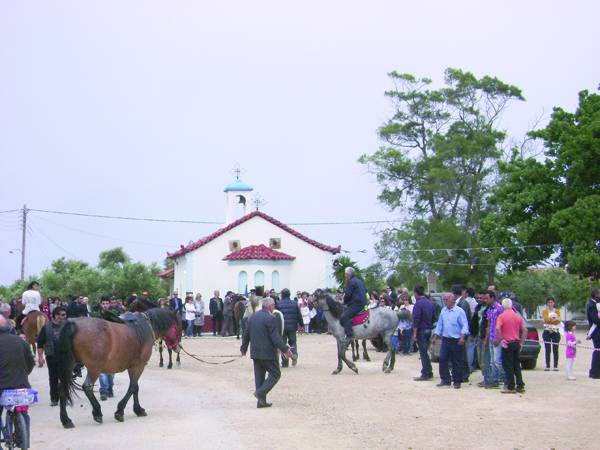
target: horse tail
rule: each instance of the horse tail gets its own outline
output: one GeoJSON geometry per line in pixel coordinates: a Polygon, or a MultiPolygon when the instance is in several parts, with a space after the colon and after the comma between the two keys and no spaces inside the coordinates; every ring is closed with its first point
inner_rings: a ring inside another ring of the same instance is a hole
{"type": "Polygon", "coordinates": [[[58,342],[55,346],[54,352],[59,368],[59,392],[69,405],[73,405],[73,394],[75,394],[75,385],[73,376],[73,372],[76,361],[75,355],[73,349],[73,339],[77,329],[75,322],[67,321],[63,326],[60,332],[58,342]]]}

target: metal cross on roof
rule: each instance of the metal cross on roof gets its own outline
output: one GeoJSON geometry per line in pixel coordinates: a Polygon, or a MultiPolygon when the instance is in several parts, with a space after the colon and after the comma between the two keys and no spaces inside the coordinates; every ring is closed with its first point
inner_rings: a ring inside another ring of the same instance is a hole
{"type": "Polygon", "coordinates": [[[257,211],[263,206],[267,203],[260,195],[260,194],[257,193],[254,197],[252,201],[257,211]]]}
{"type": "Polygon", "coordinates": [[[234,174],[236,178],[236,180],[240,180],[240,175],[245,172],[240,166],[239,164],[235,164],[234,168],[229,172],[233,174],[234,174]]]}

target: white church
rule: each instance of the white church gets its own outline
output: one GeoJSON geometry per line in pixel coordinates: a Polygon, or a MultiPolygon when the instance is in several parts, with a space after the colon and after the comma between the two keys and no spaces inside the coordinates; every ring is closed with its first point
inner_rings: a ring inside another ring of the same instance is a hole
{"type": "Polygon", "coordinates": [[[253,189],[238,178],[224,188],[226,204],[226,224],[211,234],[166,255],[174,261],[174,268],[158,274],[164,278],[172,278],[172,289],[181,295],[201,293],[207,307],[214,290],[220,290],[222,297],[228,291],[245,294],[256,286],[264,286],[265,290],[273,289],[278,292],[287,287],[293,294],[299,290],[311,292],[320,287],[333,286],[332,267],[334,256],[340,252],[340,246],[334,247],[317,242],[259,210],[250,211],[250,206],[253,202],[253,189]]]}

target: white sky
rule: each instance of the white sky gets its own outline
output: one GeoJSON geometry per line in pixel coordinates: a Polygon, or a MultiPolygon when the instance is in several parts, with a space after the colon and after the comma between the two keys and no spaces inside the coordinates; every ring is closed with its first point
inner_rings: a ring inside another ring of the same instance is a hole
{"type": "MultiPolygon", "coordinates": [[[[574,109],[579,89],[595,90],[599,82],[600,2],[594,1],[422,1],[418,3],[397,1],[211,2],[105,1],[0,2],[0,155],[1,159],[0,210],[28,207],[120,215],[222,221],[225,215],[223,187],[232,179],[231,168],[238,162],[246,171],[243,177],[268,202],[262,210],[285,222],[389,219],[403,216],[401,212],[388,213],[377,203],[378,186],[356,161],[360,154],[373,152],[380,145],[375,131],[390,115],[390,105],[382,93],[391,86],[386,74],[394,69],[441,81],[444,68],[451,66],[498,77],[521,88],[528,102],[510,107],[503,123],[516,140],[542,112],[547,119],[554,105],[574,109]]],[[[95,263],[99,251],[121,245],[136,261],[162,261],[166,251],[212,232],[216,226],[122,222],[31,213],[27,273],[38,273],[59,256],[76,257],[95,263]]],[[[367,248],[368,254],[352,253],[363,265],[373,261],[374,228],[368,226],[296,227],[314,239],[354,251],[367,248]]],[[[19,276],[19,255],[7,252],[21,246],[17,215],[0,214],[0,283],[10,283],[19,276]]]]}

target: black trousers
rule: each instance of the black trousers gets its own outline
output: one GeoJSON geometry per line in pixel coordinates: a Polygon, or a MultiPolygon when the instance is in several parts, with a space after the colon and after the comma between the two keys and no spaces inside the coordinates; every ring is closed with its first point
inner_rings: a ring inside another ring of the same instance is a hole
{"type": "Polygon", "coordinates": [[[51,357],[47,357],[46,361],[48,369],[49,379],[50,394],[50,398],[51,402],[59,402],[59,393],[58,386],[60,374],[60,367],[56,361],[51,357]]]}
{"type": "Polygon", "coordinates": [[[551,332],[547,330],[542,332],[542,337],[545,344],[545,354],[546,368],[550,368],[551,353],[553,353],[554,359],[553,357],[554,368],[558,368],[559,348],[558,344],[560,341],[561,337],[559,332],[551,332]]]}
{"type": "Polygon", "coordinates": [[[596,350],[597,351],[593,351],[591,366],[589,373],[590,378],[600,378],[600,332],[596,331],[592,339],[593,345],[596,350]]]}
{"type": "Polygon", "coordinates": [[[216,334],[221,332],[223,324],[223,317],[224,316],[221,315],[217,316],[212,316],[212,322],[213,336],[217,335],[216,334]]]}
{"type": "Polygon", "coordinates": [[[281,377],[281,373],[278,361],[276,360],[271,360],[253,359],[254,368],[255,384],[257,396],[265,398],[277,383],[281,377]],[[269,376],[266,376],[267,372],[269,376]]]}
{"type": "MultiPolygon", "coordinates": [[[[283,340],[284,344],[288,344],[291,348],[292,352],[296,355],[298,354],[297,349],[297,334],[296,330],[292,330],[288,331],[283,331],[283,340]]],[[[282,356],[281,365],[283,367],[288,367],[289,363],[288,359],[282,356]]]]}
{"type": "Polygon", "coordinates": [[[463,358],[464,348],[458,344],[459,340],[458,338],[442,337],[442,341],[439,358],[439,370],[441,382],[445,384],[451,384],[449,365],[450,361],[452,365],[452,380],[455,385],[460,385],[463,380],[463,373],[464,365],[463,358]]]}
{"type": "Polygon", "coordinates": [[[358,314],[363,310],[364,306],[356,305],[349,305],[344,311],[340,320],[341,324],[344,328],[346,336],[349,337],[353,337],[352,322],[352,318],[358,314]]]}
{"type": "Polygon", "coordinates": [[[505,379],[508,389],[513,390],[516,388],[523,388],[524,386],[521,369],[521,364],[519,358],[520,348],[519,341],[512,341],[507,344],[507,348],[502,348],[502,363],[505,374],[505,379]]]}

